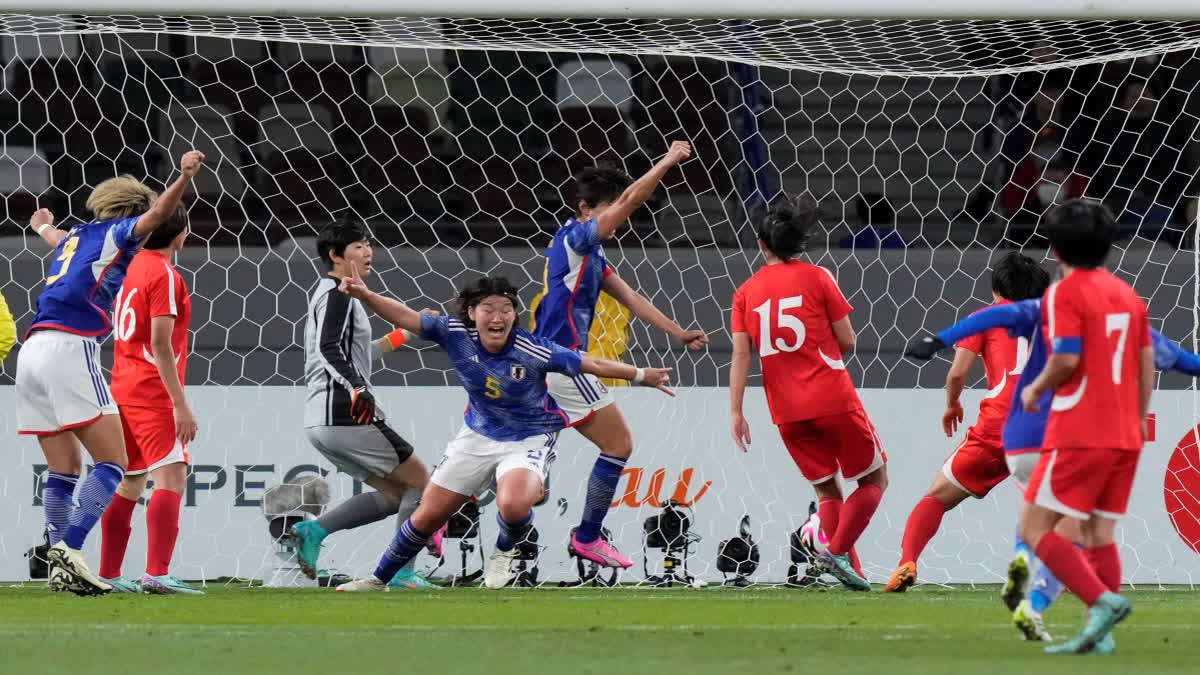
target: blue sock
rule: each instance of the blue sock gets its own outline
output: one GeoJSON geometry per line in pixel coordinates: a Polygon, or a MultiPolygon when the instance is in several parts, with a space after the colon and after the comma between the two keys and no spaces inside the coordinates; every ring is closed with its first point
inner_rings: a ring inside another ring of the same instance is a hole
{"type": "Polygon", "coordinates": [[[396,532],[393,539],[380,560],[374,574],[377,578],[386,583],[391,581],[396,574],[404,565],[417,556],[424,547],[429,536],[421,532],[414,527],[410,518],[404,522],[396,532]]]}
{"type": "Polygon", "coordinates": [[[78,474],[69,474],[49,472],[43,492],[43,502],[46,525],[51,547],[62,540],[69,524],[71,512],[74,503],[73,496],[79,478],[78,474]]]}
{"type": "Polygon", "coordinates": [[[1028,597],[1032,609],[1038,612],[1043,612],[1060,594],[1062,590],[1062,584],[1044,564],[1039,564],[1031,582],[1028,597]]]}
{"type": "Polygon", "coordinates": [[[599,537],[604,519],[608,512],[622,472],[626,463],[625,459],[611,456],[601,453],[597,459],[589,478],[587,496],[582,519],[576,533],[577,540],[584,544],[593,542],[599,537]]]}
{"type": "Polygon", "coordinates": [[[86,538],[110,503],[117,487],[124,475],[124,469],[115,463],[107,462],[98,462],[82,483],[77,506],[71,511],[69,525],[63,538],[67,546],[76,550],[81,549],[86,538]]]}
{"type": "Polygon", "coordinates": [[[1015,549],[1016,553],[1025,552],[1028,558],[1031,560],[1036,556],[1033,552],[1022,539],[1019,533],[1015,537],[1015,549]]]}
{"type": "Polygon", "coordinates": [[[516,522],[511,523],[507,521],[498,513],[497,520],[499,531],[496,545],[497,551],[510,551],[518,544],[524,541],[528,535],[532,525],[533,515],[532,509],[524,518],[516,522]]]}

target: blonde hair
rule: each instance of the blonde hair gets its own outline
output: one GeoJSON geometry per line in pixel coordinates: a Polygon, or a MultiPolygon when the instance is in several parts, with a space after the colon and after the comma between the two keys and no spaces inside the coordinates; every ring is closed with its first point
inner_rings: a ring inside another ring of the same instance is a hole
{"type": "Polygon", "coordinates": [[[140,215],[148,211],[158,194],[131,175],[127,174],[106,180],[95,187],[86,202],[86,206],[98,220],[107,220],[117,218],[126,218],[140,215]]]}

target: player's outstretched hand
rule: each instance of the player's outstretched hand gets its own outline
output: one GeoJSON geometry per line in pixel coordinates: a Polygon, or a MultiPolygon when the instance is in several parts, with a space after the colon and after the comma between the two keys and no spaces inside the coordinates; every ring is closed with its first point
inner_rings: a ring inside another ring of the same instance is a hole
{"type": "Polygon", "coordinates": [[[358,424],[368,424],[372,422],[374,417],[376,404],[373,396],[370,391],[365,388],[357,388],[351,391],[351,415],[358,424]]]}
{"type": "Polygon", "coordinates": [[[370,292],[355,268],[353,274],[349,277],[343,277],[339,287],[339,291],[352,297],[363,300],[368,296],[370,292]]]}
{"type": "Polygon", "coordinates": [[[699,330],[686,330],[677,338],[680,344],[693,351],[701,349],[710,342],[706,332],[699,330]]]}
{"type": "Polygon", "coordinates": [[[197,174],[201,167],[205,159],[204,153],[196,150],[192,150],[183,154],[180,160],[180,169],[184,176],[191,178],[197,174]]]}
{"type": "Polygon", "coordinates": [[[747,446],[751,443],[750,430],[749,424],[742,414],[736,414],[732,416],[731,429],[731,434],[738,448],[744,452],[748,451],[747,446]]]}
{"type": "Polygon", "coordinates": [[[964,416],[964,412],[961,404],[954,404],[947,407],[943,413],[942,418],[942,427],[947,437],[952,437],[957,431],[958,425],[962,423],[964,416]]]}
{"type": "Polygon", "coordinates": [[[31,229],[40,234],[39,229],[46,225],[53,226],[55,219],[54,214],[47,208],[40,208],[34,212],[30,218],[29,225],[31,229]]]}
{"type": "Polygon", "coordinates": [[[176,437],[181,443],[185,445],[192,442],[196,437],[198,429],[198,422],[194,413],[188,404],[185,403],[174,408],[175,433],[176,437]]]}
{"type": "Polygon", "coordinates": [[[904,355],[910,358],[921,360],[929,360],[939,351],[946,348],[948,346],[934,335],[928,335],[913,340],[905,350],[904,355]]]}
{"type": "Polygon", "coordinates": [[[670,166],[677,165],[690,157],[692,152],[690,143],[686,141],[673,141],[668,151],[663,160],[670,166]]]}
{"type": "Polygon", "coordinates": [[[670,372],[674,369],[670,368],[642,368],[643,378],[639,384],[643,386],[652,387],[657,389],[673,397],[676,395],[668,386],[670,382],[670,372]]]}

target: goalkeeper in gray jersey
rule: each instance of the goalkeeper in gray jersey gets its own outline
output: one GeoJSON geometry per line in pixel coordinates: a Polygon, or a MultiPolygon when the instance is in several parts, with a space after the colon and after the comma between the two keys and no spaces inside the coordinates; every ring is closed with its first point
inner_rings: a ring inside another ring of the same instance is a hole
{"type": "MultiPolygon", "coordinates": [[[[361,223],[343,222],[325,226],[318,235],[317,252],[328,272],[312,290],[305,327],[305,377],[308,389],[304,420],[306,435],[314,447],[338,469],[376,489],[347,499],[317,519],[299,522],[291,528],[301,569],[311,578],[316,578],[321,542],[330,534],[398,515],[397,523],[404,523],[415,509],[429,477],[428,469],[413,453],[413,448],[390,427],[376,405],[369,379],[375,358],[400,346],[407,336],[400,329],[373,341],[367,315],[360,301],[337,291],[339,280],[356,272],[364,278],[371,273],[372,248],[366,228],[361,223]]],[[[392,579],[392,587],[437,588],[406,567],[392,579]]]]}

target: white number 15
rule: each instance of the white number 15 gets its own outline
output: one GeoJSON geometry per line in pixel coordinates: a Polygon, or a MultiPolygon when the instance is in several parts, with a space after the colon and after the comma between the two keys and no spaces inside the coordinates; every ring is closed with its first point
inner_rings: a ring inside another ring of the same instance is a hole
{"type": "Polygon", "coordinates": [[[806,336],[806,330],[803,321],[798,317],[785,313],[790,309],[802,307],[802,295],[779,299],[775,315],[775,327],[781,329],[787,329],[793,332],[795,336],[794,342],[790,343],[783,337],[772,338],[771,313],[771,298],[752,310],[759,315],[760,329],[759,333],[760,347],[760,358],[781,353],[797,351],[804,343],[806,336]]]}

